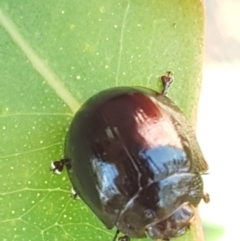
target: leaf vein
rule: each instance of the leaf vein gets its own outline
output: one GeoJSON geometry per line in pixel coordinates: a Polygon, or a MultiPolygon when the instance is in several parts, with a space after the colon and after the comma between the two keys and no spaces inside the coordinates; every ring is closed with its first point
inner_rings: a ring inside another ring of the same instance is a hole
{"type": "Polygon", "coordinates": [[[62,145],[62,142],[58,142],[47,146],[42,147],[33,149],[29,151],[21,152],[16,153],[3,156],[0,156],[0,160],[3,159],[14,157],[17,157],[21,155],[32,153],[39,151],[45,150],[50,148],[54,146],[62,145]]]}
{"type": "Polygon", "coordinates": [[[81,104],[75,98],[72,94],[64,85],[60,79],[54,71],[48,65],[45,60],[42,59],[35,51],[27,41],[22,35],[15,24],[12,21],[0,8],[0,24],[8,33],[16,44],[22,51],[26,56],[32,64],[35,69],[46,81],[49,85],[55,92],[69,107],[73,113],[75,113],[81,104]]]}
{"type": "Polygon", "coordinates": [[[117,69],[115,81],[115,85],[118,86],[119,79],[119,75],[121,63],[122,57],[123,46],[124,32],[127,16],[129,11],[130,5],[129,0],[125,11],[125,13],[123,19],[121,31],[120,36],[120,44],[118,58],[117,69]]]}

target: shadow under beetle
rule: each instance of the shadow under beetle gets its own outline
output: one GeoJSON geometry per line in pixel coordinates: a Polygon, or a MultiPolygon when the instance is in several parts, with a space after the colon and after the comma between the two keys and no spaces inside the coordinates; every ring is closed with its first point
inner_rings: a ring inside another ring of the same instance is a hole
{"type": "Polygon", "coordinates": [[[77,194],[103,223],[108,229],[117,228],[117,232],[113,239],[115,241],[120,231],[125,235],[117,240],[125,241],[135,238],[144,238],[147,234],[150,238],[166,240],[183,235],[190,226],[194,218],[194,209],[203,198],[207,203],[210,199],[203,192],[203,182],[201,176],[208,168],[191,125],[178,107],[166,96],[167,90],[172,82],[171,72],[167,72],[161,79],[163,86],[162,92],[140,87],[117,87],[105,90],[87,100],[74,116],[66,137],[64,159],[52,162],[52,171],[59,173],[66,167],[72,185],[77,194]]]}

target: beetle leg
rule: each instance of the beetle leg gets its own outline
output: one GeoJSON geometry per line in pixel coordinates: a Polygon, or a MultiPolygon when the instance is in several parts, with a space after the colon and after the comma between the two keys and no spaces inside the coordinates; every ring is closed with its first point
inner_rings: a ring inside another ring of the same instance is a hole
{"type": "Polygon", "coordinates": [[[118,230],[117,230],[114,236],[112,241],[116,241],[118,235],[120,231],[118,230]]]}
{"type": "Polygon", "coordinates": [[[68,166],[69,164],[69,160],[67,159],[61,159],[58,161],[54,161],[51,163],[51,167],[50,172],[51,170],[53,174],[61,174],[63,170],[64,166],[68,166]]]}
{"type": "Polygon", "coordinates": [[[130,237],[126,235],[123,236],[118,238],[118,241],[130,241],[130,237]]]}
{"type": "MultiPolygon", "coordinates": [[[[126,235],[123,236],[118,238],[118,241],[130,241],[130,237],[126,235]]],[[[112,241],[116,241],[117,239],[117,237],[120,232],[121,231],[117,230],[114,236],[112,241]]]]}
{"type": "Polygon", "coordinates": [[[208,193],[204,193],[206,194],[203,194],[203,199],[205,203],[209,203],[210,201],[210,197],[208,193]]]}
{"type": "Polygon", "coordinates": [[[163,85],[163,90],[161,92],[162,95],[166,95],[167,93],[167,91],[173,81],[173,78],[171,76],[172,74],[169,70],[166,74],[166,75],[161,76],[161,80],[163,85]]]}
{"type": "Polygon", "coordinates": [[[71,196],[75,201],[78,197],[78,194],[77,193],[72,186],[71,192],[72,193],[71,196]]]}

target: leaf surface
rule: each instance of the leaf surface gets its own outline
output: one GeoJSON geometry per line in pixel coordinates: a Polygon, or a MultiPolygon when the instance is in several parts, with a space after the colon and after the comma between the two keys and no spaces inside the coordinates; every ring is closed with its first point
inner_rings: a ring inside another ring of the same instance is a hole
{"type": "MultiPolygon", "coordinates": [[[[60,176],[50,175],[50,161],[62,158],[64,139],[75,110],[88,98],[102,89],[114,86],[129,85],[150,87],[157,90],[161,88],[158,82],[159,76],[169,70],[173,72],[175,80],[168,94],[181,108],[190,119],[194,117],[198,100],[202,63],[203,27],[203,11],[202,2],[197,0],[173,0],[169,1],[159,0],[130,0],[60,1],[14,1],[0,0],[0,137],[1,141],[0,152],[0,240],[11,241],[29,240],[33,241],[74,240],[111,240],[115,230],[107,230],[82,202],[70,200],[70,186],[66,171],[60,176]]],[[[194,228],[180,240],[196,240],[194,228]]]]}

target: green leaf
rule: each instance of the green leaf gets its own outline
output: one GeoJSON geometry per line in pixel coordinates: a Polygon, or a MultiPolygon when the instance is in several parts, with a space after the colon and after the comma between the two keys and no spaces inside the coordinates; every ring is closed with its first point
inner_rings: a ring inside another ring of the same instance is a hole
{"type": "MultiPolygon", "coordinates": [[[[63,155],[64,138],[74,112],[87,98],[100,90],[117,85],[137,85],[159,89],[158,77],[169,70],[173,72],[175,80],[168,94],[181,108],[189,118],[193,118],[196,111],[200,83],[203,39],[203,8],[201,0],[191,0],[127,0],[63,1],[59,0],[45,1],[16,1],[0,0],[0,136],[1,140],[0,153],[0,240],[10,241],[43,240],[69,240],[111,240],[115,230],[108,231],[82,202],[71,200],[69,191],[71,186],[65,171],[61,176],[50,175],[50,161],[60,159],[63,155]]],[[[196,233],[194,228],[180,240],[196,240],[196,233]]]]}

